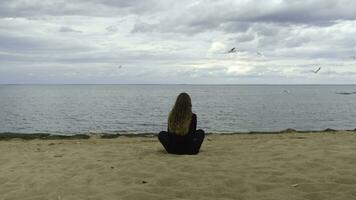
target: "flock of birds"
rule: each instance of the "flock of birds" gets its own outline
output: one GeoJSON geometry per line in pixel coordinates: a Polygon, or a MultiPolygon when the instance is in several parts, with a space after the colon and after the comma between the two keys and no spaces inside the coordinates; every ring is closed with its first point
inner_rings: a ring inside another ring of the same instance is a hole
{"type": "MultiPolygon", "coordinates": [[[[234,47],[228,51],[227,50],[227,54],[236,53],[238,53],[237,49],[234,47]]],[[[316,74],[323,68],[319,67],[315,70],[312,70],[310,71],[316,74]]],[[[259,56],[263,56],[263,55],[262,53],[257,51],[256,54],[259,56]]],[[[352,59],[356,60],[356,56],[351,56],[352,59]]]]}
{"type": "MultiPolygon", "coordinates": [[[[228,52],[227,50],[227,54],[238,53],[237,49],[235,47],[231,48],[228,52]]],[[[323,68],[321,67],[319,67],[315,70],[312,70],[310,71],[316,74],[323,68]]],[[[263,56],[263,55],[262,53],[257,51],[256,54],[259,56],[263,56]]],[[[355,60],[356,60],[356,56],[351,56],[350,58],[354,59],[355,60]]],[[[120,65],[116,68],[121,69],[122,67],[122,65],[120,65]]]]}
{"type": "MultiPolygon", "coordinates": [[[[232,48],[228,51],[225,53],[229,54],[238,53],[238,50],[234,47],[232,48]]],[[[347,95],[356,94],[356,92],[338,92],[340,93],[335,93],[338,94],[343,95],[347,95]]],[[[315,74],[316,74],[323,68],[321,67],[316,68],[318,69],[312,70],[310,71],[314,73],[315,74]]],[[[289,94],[290,92],[288,90],[284,90],[280,93],[289,94]]],[[[257,51],[256,54],[259,56],[263,56],[263,54],[262,53],[257,51]]],[[[356,60],[356,56],[350,56],[351,59],[356,60]]],[[[120,65],[116,68],[120,69],[124,66],[120,65]]]]}
{"type": "MultiPolygon", "coordinates": [[[[344,95],[351,95],[355,94],[356,96],[356,92],[338,92],[335,94],[344,95]]],[[[227,50],[227,54],[236,53],[238,53],[237,49],[235,47],[233,48],[228,51],[227,50]]],[[[312,70],[310,71],[314,73],[315,74],[316,74],[323,68],[321,67],[316,68],[318,69],[312,70]]],[[[284,94],[288,94],[291,92],[288,90],[284,90],[280,93],[284,94]]],[[[259,56],[263,56],[263,54],[259,52],[257,52],[255,53],[259,56]]],[[[356,56],[350,56],[351,59],[356,60],[356,56]]]]}

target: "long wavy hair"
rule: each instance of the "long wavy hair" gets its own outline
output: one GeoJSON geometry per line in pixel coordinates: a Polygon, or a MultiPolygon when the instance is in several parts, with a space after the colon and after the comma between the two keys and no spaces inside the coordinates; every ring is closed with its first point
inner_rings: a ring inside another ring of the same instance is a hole
{"type": "Polygon", "coordinates": [[[189,131],[189,128],[192,117],[192,107],[191,100],[190,96],[186,93],[180,93],[177,98],[175,103],[172,109],[169,114],[168,121],[168,129],[171,133],[182,136],[186,135],[189,131]]]}

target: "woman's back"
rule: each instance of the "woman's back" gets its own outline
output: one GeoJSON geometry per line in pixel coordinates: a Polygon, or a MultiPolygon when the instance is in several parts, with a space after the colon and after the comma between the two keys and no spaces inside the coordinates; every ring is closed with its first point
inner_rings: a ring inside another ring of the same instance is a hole
{"type": "Polygon", "coordinates": [[[168,120],[168,132],[163,131],[159,133],[159,139],[162,144],[168,153],[179,154],[197,154],[204,139],[205,134],[203,130],[196,130],[197,124],[197,115],[191,112],[191,101],[189,95],[186,93],[181,93],[177,98],[176,102],[169,115],[168,120]]]}

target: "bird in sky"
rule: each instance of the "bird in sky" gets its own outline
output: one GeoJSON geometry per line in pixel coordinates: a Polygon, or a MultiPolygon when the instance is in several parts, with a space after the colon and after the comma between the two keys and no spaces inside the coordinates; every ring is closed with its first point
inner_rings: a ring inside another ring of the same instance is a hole
{"type": "Polygon", "coordinates": [[[317,68],[319,69],[313,70],[311,71],[316,74],[321,70],[321,67],[317,68]]]}
{"type": "Polygon", "coordinates": [[[350,56],[351,59],[356,60],[356,56],[350,56]]]}
{"type": "Polygon", "coordinates": [[[226,53],[237,53],[237,51],[235,47],[233,48],[226,53]]]}
{"type": "Polygon", "coordinates": [[[290,93],[289,90],[284,90],[280,93],[285,94],[289,94],[290,93]]]}
{"type": "Polygon", "coordinates": [[[262,56],[264,55],[260,52],[256,52],[256,53],[258,56],[262,56]]]}
{"type": "Polygon", "coordinates": [[[119,65],[118,68],[121,69],[122,67],[122,65],[119,65]]]}

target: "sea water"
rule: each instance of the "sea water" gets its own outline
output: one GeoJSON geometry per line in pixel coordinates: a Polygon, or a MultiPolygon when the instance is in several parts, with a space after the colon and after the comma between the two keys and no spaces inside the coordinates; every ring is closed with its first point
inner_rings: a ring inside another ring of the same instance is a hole
{"type": "Polygon", "coordinates": [[[351,93],[356,91],[356,85],[0,85],[0,132],[27,133],[74,134],[101,133],[157,133],[166,128],[168,114],[179,92],[186,92],[191,95],[193,112],[198,115],[198,127],[208,132],[226,133],[233,132],[266,131],[278,131],[289,128],[302,131],[311,130],[322,130],[327,128],[343,130],[356,129],[356,94],[345,95],[337,94],[342,92],[351,93]]]}

